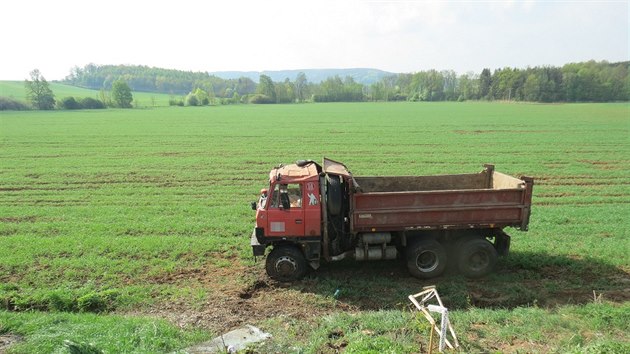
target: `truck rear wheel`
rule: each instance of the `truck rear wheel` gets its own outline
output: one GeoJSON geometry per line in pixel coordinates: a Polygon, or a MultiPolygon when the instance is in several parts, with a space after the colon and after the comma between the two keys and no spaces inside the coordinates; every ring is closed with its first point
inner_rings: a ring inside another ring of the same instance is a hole
{"type": "Polygon", "coordinates": [[[301,251],[294,246],[286,245],[276,246],[266,258],[266,272],[272,279],[285,282],[295,281],[301,279],[306,274],[307,268],[307,263],[305,258],[301,251]]]}
{"type": "Polygon", "coordinates": [[[495,267],[497,259],[497,251],[491,243],[485,239],[479,238],[474,238],[461,243],[457,262],[460,273],[470,278],[477,278],[482,277],[490,273],[495,267]]]}
{"type": "Polygon", "coordinates": [[[407,266],[410,272],[414,277],[424,279],[439,276],[445,270],[447,262],[447,255],[443,246],[437,241],[430,239],[421,239],[409,245],[406,252],[407,266]]]}

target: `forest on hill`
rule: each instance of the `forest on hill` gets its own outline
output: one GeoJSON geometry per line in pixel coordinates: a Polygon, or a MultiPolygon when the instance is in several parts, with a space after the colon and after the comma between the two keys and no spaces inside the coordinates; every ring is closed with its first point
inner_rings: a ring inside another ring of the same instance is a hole
{"type": "Polygon", "coordinates": [[[376,69],[362,68],[349,68],[345,69],[310,69],[288,70],[243,71],[223,71],[209,72],[208,74],[224,79],[228,79],[249,78],[258,83],[261,75],[265,75],[269,77],[275,82],[283,81],[287,78],[291,79],[296,77],[301,73],[305,74],[309,82],[318,84],[331,77],[338,76],[344,78],[348,76],[352,77],[355,82],[365,85],[371,85],[388,76],[397,75],[393,73],[376,69]]]}
{"type": "Polygon", "coordinates": [[[461,74],[446,70],[441,71],[431,70],[385,76],[370,85],[358,82],[354,77],[336,75],[315,83],[303,72],[297,73],[294,78],[274,81],[270,76],[261,74],[258,83],[248,77],[224,79],[206,72],[183,71],[142,66],[89,64],[81,68],[76,66],[64,80],[68,84],[97,90],[110,89],[113,82],[120,79],[126,82],[133,91],[156,92],[174,95],[184,95],[194,92],[204,91],[212,98],[231,99],[231,102],[274,103],[284,103],[308,101],[320,102],[361,101],[439,101],[494,100],[545,102],[605,102],[630,100],[630,81],[628,76],[629,62],[608,63],[604,60],[565,64],[561,67],[549,66],[518,68],[483,69],[481,73],[469,73],[461,74]]]}
{"type": "Polygon", "coordinates": [[[119,79],[123,80],[130,86],[133,91],[156,92],[177,95],[185,95],[197,88],[200,88],[219,97],[231,97],[231,92],[237,92],[241,95],[254,93],[257,85],[254,81],[248,78],[222,79],[204,72],[197,72],[166,69],[144,66],[120,65],[105,65],[87,64],[83,68],[77,67],[72,68],[70,74],[62,81],[68,84],[96,90],[111,88],[112,83],[119,79]]]}

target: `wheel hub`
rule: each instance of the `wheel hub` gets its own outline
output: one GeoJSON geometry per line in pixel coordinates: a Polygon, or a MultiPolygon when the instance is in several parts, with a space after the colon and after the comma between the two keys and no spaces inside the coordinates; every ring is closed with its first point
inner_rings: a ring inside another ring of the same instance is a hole
{"type": "Polygon", "coordinates": [[[470,255],[469,261],[470,267],[476,271],[483,269],[488,266],[489,262],[490,262],[488,256],[485,252],[476,252],[470,255]]]}
{"type": "Polygon", "coordinates": [[[279,257],[275,264],[275,268],[277,273],[284,276],[289,276],[295,272],[297,271],[297,262],[293,259],[291,257],[285,256],[281,256],[283,257],[279,257]]]}
{"type": "Polygon", "coordinates": [[[438,257],[434,252],[425,250],[419,253],[416,258],[416,265],[419,270],[423,272],[430,272],[434,270],[438,267],[439,262],[438,257]]]}

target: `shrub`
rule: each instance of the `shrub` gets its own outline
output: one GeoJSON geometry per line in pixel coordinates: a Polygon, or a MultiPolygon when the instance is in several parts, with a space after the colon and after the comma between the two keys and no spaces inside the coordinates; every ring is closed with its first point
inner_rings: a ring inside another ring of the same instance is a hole
{"type": "Polygon", "coordinates": [[[168,100],[169,106],[183,106],[184,104],[182,100],[180,99],[176,99],[172,97],[168,100]]]}
{"type": "Polygon", "coordinates": [[[408,97],[406,95],[399,93],[397,93],[390,97],[389,96],[389,101],[406,101],[408,97]]]}
{"type": "Polygon", "coordinates": [[[189,94],[186,98],[186,105],[191,106],[198,106],[199,104],[198,97],[193,94],[189,94]]]}
{"type": "Polygon", "coordinates": [[[20,101],[11,98],[5,97],[0,96],[0,111],[7,110],[26,110],[31,109],[26,104],[20,101]]]}
{"type": "Polygon", "coordinates": [[[328,102],[328,96],[326,95],[315,94],[311,96],[313,97],[312,98],[313,102],[328,102]]]}
{"type": "Polygon", "coordinates": [[[103,109],[105,108],[105,104],[101,101],[90,97],[86,97],[82,99],[79,101],[81,108],[88,109],[103,109]]]}
{"type": "Polygon", "coordinates": [[[198,88],[194,90],[195,91],[190,93],[195,96],[196,96],[198,105],[207,105],[210,103],[209,94],[205,91],[200,88],[198,88]]]}
{"type": "Polygon", "coordinates": [[[79,109],[81,108],[81,104],[73,97],[66,97],[57,102],[58,107],[62,109],[72,110],[79,109]]]}
{"type": "Polygon", "coordinates": [[[270,97],[262,94],[256,94],[252,96],[251,96],[249,100],[250,103],[255,104],[271,104],[276,102],[270,97]]]}

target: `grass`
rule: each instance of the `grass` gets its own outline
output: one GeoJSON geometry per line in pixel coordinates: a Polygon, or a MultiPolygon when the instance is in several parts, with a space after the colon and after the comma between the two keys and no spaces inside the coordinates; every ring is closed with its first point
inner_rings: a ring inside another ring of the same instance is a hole
{"type": "MultiPolygon", "coordinates": [[[[99,90],[87,89],[55,82],[49,82],[49,86],[55,96],[56,100],[71,96],[77,98],[89,97],[99,99],[99,90]]],[[[171,96],[167,94],[144,92],[132,92],[134,100],[134,106],[142,108],[168,106],[168,101],[171,96]]],[[[0,96],[7,97],[21,101],[26,101],[26,93],[23,81],[0,81],[0,96]]]]}
{"type": "Polygon", "coordinates": [[[58,352],[64,347],[64,340],[79,344],[88,345],[92,348],[107,353],[118,353],[131,352],[140,353],[173,352],[190,345],[209,339],[211,335],[207,332],[199,330],[182,330],[164,320],[132,317],[128,316],[86,314],[30,312],[17,315],[13,313],[0,312],[0,334],[7,333],[18,333],[27,338],[10,348],[13,353],[47,353],[58,352]]]}
{"type": "MultiPolygon", "coordinates": [[[[177,349],[201,327],[216,333],[246,322],[257,324],[274,335],[269,348],[293,347],[305,352],[333,352],[342,346],[349,352],[383,351],[414,352],[422,342],[426,351],[427,337],[409,315],[406,296],[433,282],[450,310],[465,351],[617,351],[627,347],[628,275],[630,271],[629,205],[630,179],[629,109],[627,104],[575,104],[553,105],[478,103],[365,103],[357,104],[326,104],[198,107],[92,111],[4,112],[0,114],[0,303],[0,331],[26,336],[18,351],[57,351],[64,339],[96,343],[94,329],[112,320],[154,321],[137,315],[151,315],[188,325],[188,331],[165,334],[177,349]],[[253,214],[248,205],[266,183],[270,167],[304,158],[320,159],[323,155],[346,163],[355,175],[396,175],[469,173],[481,170],[482,163],[494,163],[498,172],[535,177],[533,209],[529,233],[507,230],[512,236],[512,255],[500,261],[498,272],[476,282],[451,274],[429,282],[412,279],[398,262],[370,263],[344,262],[326,265],[303,281],[288,286],[267,282],[261,262],[253,262],[249,245],[253,214]],[[86,328],[86,335],[74,337],[58,333],[50,320],[64,315],[86,328]],[[593,304],[593,289],[604,298],[603,304],[593,304]],[[564,326],[554,343],[543,340],[564,326]],[[40,335],[52,338],[47,344],[39,341],[40,335]],[[544,325],[549,317],[559,326],[544,325]],[[337,300],[331,295],[340,288],[337,300]]],[[[121,339],[102,337],[97,346],[105,348],[121,339]]]]}
{"type": "MultiPolygon", "coordinates": [[[[520,307],[513,309],[485,309],[471,308],[465,311],[450,312],[449,317],[460,342],[460,351],[469,353],[486,352],[560,352],[627,353],[630,345],[624,335],[630,328],[630,304],[616,306],[592,303],[582,306],[566,306],[552,311],[536,307],[520,307]]],[[[388,310],[356,313],[339,313],[324,317],[315,328],[304,328],[303,324],[297,321],[272,319],[266,325],[271,328],[292,328],[285,332],[279,331],[274,341],[259,346],[260,352],[273,352],[291,347],[294,352],[332,352],[339,349],[352,353],[375,353],[428,352],[429,325],[423,317],[408,311],[388,310]],[[308,334],[304,340],[296,343],[295,329],[308,334]]]]}

